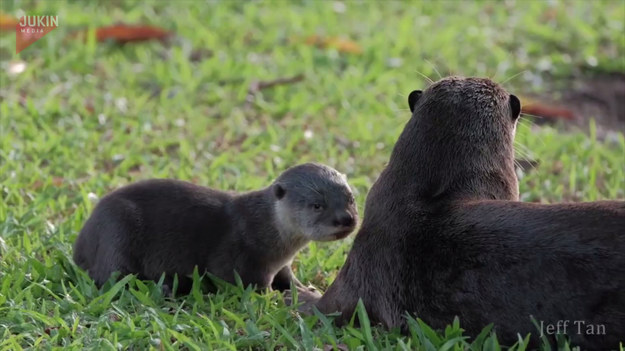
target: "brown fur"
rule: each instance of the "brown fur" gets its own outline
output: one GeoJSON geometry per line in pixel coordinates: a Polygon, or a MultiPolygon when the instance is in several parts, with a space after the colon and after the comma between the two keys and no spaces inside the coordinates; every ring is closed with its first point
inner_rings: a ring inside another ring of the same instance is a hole
{"type": "Polygon", "coordinates": [[[338,322],[343,323],[351,317],[358,300],[362,299],[372,321],[391,327],[406,328],[404,314],[408,312],[437,328],[442,328],[457,316],[469,335],[475,336],[483,327],[492,322],[503,343],[510,345],[517,340],[517,333],[531,333],[535,344],[538,332],[530,320],[530,315],[546,324],[564,320],[580,320],[606,326],[607,335],[597,336],[569,333],[573,344],[595,349],[616,348],[625,335],[625,202],[611,201],[571,204],[542,205],[518,202],[518,189],[513,156],[513,139],[520,108],[519,100],[489,79],[450,77],[435,83],[424,92],[414,91],[408,100],[413,114],[396,144],[389,162],[367,196],[363,222],[347,260],[336,279],[315,307],[324,313],[341,312],[338,322]]]}

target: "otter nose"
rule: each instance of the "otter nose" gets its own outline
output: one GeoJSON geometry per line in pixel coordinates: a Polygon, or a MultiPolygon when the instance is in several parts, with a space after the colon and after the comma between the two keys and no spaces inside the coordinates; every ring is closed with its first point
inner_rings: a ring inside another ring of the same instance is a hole
{"type": "Polygon", "coordinates": [[[345,213],[338,216],[337,217],[334,221],[334,226],[342,226],[349,227],[353,226],[355,222],[354,218],[351,214],[347,213],[345,213]]]}

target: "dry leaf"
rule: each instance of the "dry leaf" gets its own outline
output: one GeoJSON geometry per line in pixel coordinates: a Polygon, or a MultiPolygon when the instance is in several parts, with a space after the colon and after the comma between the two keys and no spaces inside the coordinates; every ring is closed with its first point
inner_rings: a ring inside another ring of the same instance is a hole
{"type": "Polygon", "coordinates": [[[363,50],[358,43],[348,39],[339,37],[330,37],[326,38],[314,35],[316,36],[310,36],[305,39],[305,43],[308,45],[312,45],[321,48],[331,48],[335,49],[340,52],[344,53],[357,54],[361,54],[363,50]]]}
{"type": "MultiPolygon", "coordinates": [[[[157,27],[141,25],[135,25],[117,24],[111,26],[101,27],[96,29],[95,35],[98,42],[111,41],[115,42],[119,44],[124,44],[132,42],[139,42],[151,40],[163,40],[170,36],[172,33],[157,27]]],[[[74,37],[82,38],[86,38],[86,32],[76,34],[74,37]]]]}
{"type": "Polygon", "coordinates": [[[0,31],[15,31],[18,21],[17,19],[4,13],[0,13],[0,31]]]}
{"type": "MultiPolygon", "coordinates": [[[[65,181],[64,178],[60,177],[53,177],[52,180],[51,185],[58,188],[62,186],[65,181]]],[[[44,185],[44,181],[40,179],[38,179],[31,185],[31,189],[33,190],[37,190],[41,189],[44,185]]]]}
{"type": "Polygon", "coordinates": [[[570,110],[562,107],[550,105],[543,103],[535,101],[531,101],[522,107],[522,113],[524,113],[533,116],[540,117],[552,120],[562,119],[567,120],[573,120],[575,117],[574,113],[570,110]]]}
{"type": "Polygon", "coordinates": [[[558,13],[556,8],[551,8],[547,10],[543,12],[543,13],[541,16],[541,21],[544,22],[556,20],[558,13]]]}
{"type": "Polygon", "coordinates": [[[98,28],[96,32],[96,37],[99,42],[109,40],[113,40],[121,44],[131,42],[137,42],[151,40],[162,40],[168,37],[171,33],[160,28],[148,26],[133,26],[120,24],[113,26],[98,28]]]}
{"type": "Polygon", "coordinates": [[[91,98],[87,98],[86,100],[85,98],[83,105],[86,111],[92,114],[96,111],[95,110],[93,103],[93,99],[91,98]]]}
{"type": "Polygon", "coordinates": [[[45,334],[50,335],[52,330],[58,330],[61,328],[57,326],[53,327],[47,327],[44,329],[44,333],[47,333],[45,334]]]}
{"type": "Polygon", "coordinates": [[[62,186],[65,180],[61,177],[53,177],[52,181],[52,185],[56,187],[58,187],[62,186]]]}

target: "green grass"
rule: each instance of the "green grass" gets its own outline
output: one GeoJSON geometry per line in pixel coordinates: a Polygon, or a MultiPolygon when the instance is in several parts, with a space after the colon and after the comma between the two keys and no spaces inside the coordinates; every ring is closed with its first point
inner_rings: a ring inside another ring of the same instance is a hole
{"type": "MultiPolygon", "coordinates": [[[[94,205],[93,199],[129,182],[156,177],[179,178],[221,189],[249,190],[263,187],[288,166],[307,161],[324,162],[346,173],[355,189],[361,215],[366,193],[387,161],[393,145],[408,118],[407,93],[428,86],[422,74],[437,80],[437,72],[496,77],[499,82],[525,71],[504,85],[518,96],[543,89],[536,78],[552,83],[563,77],[614,71],[625,72],[624,1],[556,2],[552,7],[543,1],[505,2],[376,2],[347,3],[344,14],[333,2],[310,1],[243,4],[233,1],[214,4],[153,2],[2,1],[2,11],[12,15],[58,15],[60,27],[16,56],[14,34],[0,35],[0,310],[0,350],[67,348],[72,349],[309,349],[346,345],[351,349],[463,350],[472,342],[472,349],[499,350],[496,338],[487,328],[477,340],[462,338],[462,321],[451,321],[445,330],[434,331],[421,321],[411,319],[409,336],[371,326],[335,328],[329,316],[301,316],[283,303],[279,293],[257,294],[240,286],[226,286],[216,295],[202,295],[198,289],[186,297],[165,301],[156,285],[127,278],[98,290],[71,261],[71,245],[94,205]],[[67,39],[74,30],[120,22],[155,24],[178,34],[169,45],[154,42],[121,46],[67,39]],[[302,43],[310,35],[350,38],[362,48],[361,54],[318,48],[302,43]],[[303,82],[263,90],[251,105],[244,102],[251,82],[297,75],[306,74],[303,82]],[[11,60],[26,61],[26,71],[14,77],[6,72],[11,60]],[[189,57],[200,48],[206,54],[198,61],[189,57]]],[[[526,120],[519,129],[517,140],[519,153],[540,161],[539,168],[521,176],[520,189],[524,201],[557,202],[625,198],[625,139],[622,133],[607,141],[597,141],[592,123],[588,132],[565,133],[549,127],[535,127],[526,120]]],[[[335,277],[350,247],[352,238],[340,242],[312,244],[300,253],[294,265],[299,279],[325,289],[335,277]]],[[[357,312],[363,321],[367,313],[361,308],[357,312]]]]}

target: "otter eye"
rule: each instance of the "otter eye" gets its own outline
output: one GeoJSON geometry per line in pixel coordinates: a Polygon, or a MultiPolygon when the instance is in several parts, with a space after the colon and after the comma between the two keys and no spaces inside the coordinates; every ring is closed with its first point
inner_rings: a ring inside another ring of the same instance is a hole
{"type": "Polygon", "coordinates": [[[313,209],[319,211],[317,210],[321,210],[323,207],[322,205],[318,203],[314,203],[312,206],[313,209]]]}

